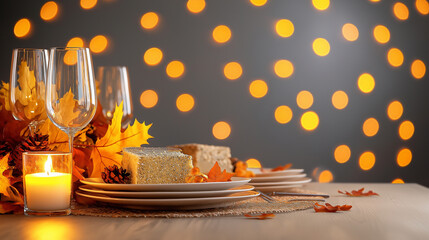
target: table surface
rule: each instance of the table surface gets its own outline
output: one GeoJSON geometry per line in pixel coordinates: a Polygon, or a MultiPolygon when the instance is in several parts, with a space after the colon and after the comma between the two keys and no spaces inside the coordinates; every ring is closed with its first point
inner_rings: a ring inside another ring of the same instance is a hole
{"type": "Polygon", "coordinates": [[[310,183],[305,188],[328,193],[332,196],[327,201],[332,204],[350,204],[354,207],[348,212],[326,213],[317,213],[312,209],[287,213],[279,214],[273,219],[263,221],[250,219],[241,216],[227,217],[201,218],[148,219],[142,218],[107,218],[78,216],[56,217],[28,217],[21,215],[0,215],[0,239],[59,239],[63,240],[74,239],[106,240],[111,239],[216,239],[246,239],[315,239],[319,240],[328,239],[356,239],[360,240],[373,239],[429,239],[429,189],[417,184],[379,184],[357,183],[332,183],[326,184],[310,183]],[[380,197],[346,197],[337,193],[338,189],[351,191],[362,187],[379,193],[380,197]]]}

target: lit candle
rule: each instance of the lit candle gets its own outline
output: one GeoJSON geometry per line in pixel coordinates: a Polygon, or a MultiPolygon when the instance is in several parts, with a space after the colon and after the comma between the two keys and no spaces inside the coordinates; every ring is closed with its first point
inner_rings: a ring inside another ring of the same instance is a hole
{"type": "Polygon", "coordinates": [[[72,181],[72,177],[70,173],[66,173],[54,172],[52,169],[52,159],[50,155],[48,155],[45,165],[45,172],[33,173],[25,175],[25,191],[27,208],[38,211],[52,211],[66,209],[70,207],[71,185],[72,181]]]}

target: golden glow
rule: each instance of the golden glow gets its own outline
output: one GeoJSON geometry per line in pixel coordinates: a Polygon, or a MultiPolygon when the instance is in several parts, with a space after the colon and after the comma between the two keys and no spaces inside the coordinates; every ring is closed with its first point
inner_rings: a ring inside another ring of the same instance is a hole
{"type": "Polygon", "coordinates": [[[368,73],[364,73],[360,75],[358,79],[358,88],[364,93],[369,93],[374,90],[375,85],[375,81],[372,75],[368,73]]]}
{"type": "Polygon", "coordinates": [[[397,19],[401,20],[405,20],[408,19],[409,15],[409,11],[407,6],[404,4],[400,2],[396,2],[393,7],[393,12],[397,19]]]}
{"type": "Polygon", "coordinates": [[[344,91],[338,90],[340,91],[336,91],[332,96],[332,100],[331,98],[332,104],[336,109],[337,109],[341,110],[345,108],[348,104],[348,96],[344,91]]]}
{"type": "Polygon", "coordinates": [[[416,0],[415,2],[415,6],[418,12],[423,15],[427,15],[429,12],[429,2],[426,0],[416,0]]]}
{"type": "Polygon", "coordinates": [[[326,39],[322,38],[318,38],[314,40],[312,45],[314,53],[319,56],[325,56],[329,54],[330,50],[330,45],[328,41],[326,39]]]}
{"type": "Polygon", "coordinates": [[[67,44],[66,47],[84,47],[84,42],[82,38],[78,37],[73,37],[75,38],[70,39],[67,44]]]}
{"type": "Polygon", "coordinates": [[[289,60],[281,59],[276,62],[274,66],[274,71],[278,77],[279,76],[281,78],[286,78],[290,77],[293,73],[294,72],[294,68],[293,64],[289,60]]]}
{"type": "Polygon", "coordinates": [[[80,0],[80,4],[82,8],[87,10],[92,8],[95,7],[96,3],[97,5],[97,0],[80,0]]]}
{"type": "Polygon", "coordinates": [[[399,135],[401,139],[406,140],[410,139],[413,135],[415,130],[414,126],[412,122],[408,120],[406,120],[401,123],[398,130],[399,135]]]}
{"type": "Polygon", "coordinates": [[[53,1],[48,1],[50,2],[46,2],[42,7],[40,13],[41,18],[46,21],[48,21],[52,20],[57,16],[58,10],[58,5],[53,1]]]}
{"type": "Polygon", "coordinates": [[[388,28],[382,25],[377,25],[374,29],[373,31],[373,35],[376,41],[382,44],[389,42],[390,38],[390,32],[388,28]]]}
{"type": "Polygon", "coordinates": [[[199,13],[204,10],[205,6],[206,5],[205,0],[188,0],[187,3],[187,9],[192,13],[199,13]]]}
{"type": "Polygon", "coordinates": [[[153,90],[144,90],[140,96],[140,102],[143,107],[147,108],[151,108],[155,106],[157,104],[158,100],[158,94],[153,90]]]}
{"type": "Polygon", "coordinates": [[[14,33],[16,37],[20,38],[24,37],[28,35],[31,29],[31,25],[30,21],[26,18],[25,18],[18,20],[14,27],[14,33]]]}
{"type": "Polygon", "coordinates": [[[393,180],[392,183],[393,184],[404,184],[404,181],[402,179],[398,178],[397,178],[393,180]]]}
{"type": "Polygon", "coordinates": [[[325,170],[321,172],[318,178],[319,183],[328,183],[333,181],[333,175],[329,170],[325,170]]]}
{"type": "Polygon", "coordinates": [[[231,31],[227,26],[223,25],[218,25],[213,31],[212,35],[214,40],[218,43],[224,43],[230,40],[232,33],[231,35],[231,31]]]}
{"type": "Polygon", "coordinates": [[[397,160],[397,163],[400,167],[404,167],[408,166],[411,162],[412,158],[412,154],[411,150],[407,148],[403,148],[398,152],[396,160],[397,160]]]}
{"type": "Polygon", "coordinates": [[[182,94],[177,98],[176,103],[176,105],[179,111],[183,112],[187,112],[193,109],[195,102],[194,97],[189,94],[184,93],[186,94],[182,94]]]}
{"type": "Polygon", "coordinates": [[[426,72],[426,67],[423,61],[422,61],[418,59],[412,62],[411,69],[411,74],[412,74],[414,78],[419,79],[423,78],[426,72]]]}
{"type": "Polygon", "coordinates": [[[359,36],[359,32],[356,26],[350,23],[347,23],[343,25],[342,29],[342,33],[344,38],[349,41],[355,41],[357,40],[359,36]]]}
{"type": "Polygon", "coordinates": [[[56,240],[60,239],[64,240],[79,239],[83,238],[79,232],[75,230],[75,228],[72,224],[67,221],[59,221],[56,219],[44,218],[40,218],[40,221],[31,221],[26,224],[26,228],[23,228],[23,232],[25,236],[24,239],[45,240],[56,240]]]}
{"type": "Polygon", "coordinates": [[[237,62],[228,62],[224,67],[224,74],[227,79],[231,80],[235,80],[242,76],[242,69],[241,65],[237,62]]]}
{"type": "Polygon", "coordinates": [[[403,112],[403,108],[402,104],[398,101],[392,101],[388,106],[387,110],[387,114],[389,118],[389,119],[393,120],[397,120],[402,116],[403,112]]]}
{"type": "Polygon", "coordinates": [[[395,48],[390,48],[387,55],[387,59],[390,65],[394,67],[398,67],[402,65],[404,60],[404,58],[403,54],[399,49],[395,48]]]}
{"type": "Polygon", "coordinates": [[[212,130],[213,136],[217,139],[222,140],[228,138],[231,132],[231,128],[229,124],[227,122],[221,121],[214,124],[212,130]]]}
{"type": "Polygon", "coordinates": [[[163,53],[162,52],[159,48],[154,47],[149,49],[144,53],[144,62],[149,65],[152,66],[154,66],[160,63],[163,57],[163,53]]]}
{"type": "Polygon", "coordinates": [[[267,2],[267,0],[250,0],[250,1],[254,6],[258,6],[259,7],[265,5],[267,2]]]}
{"type": "Polygon", "coordinates": [[[262,168],[261,164],[257,159],[251,158],[247,160],[246,161],[247,167],[250,168],[262,168]]]}
{"type": "Polygon", "coordinates": [[[185,70],[185,68],[184,64],[180,61],[175,60],[173,61],[169,62],[166,68],[166,72],[169,77],[174,78],[178,78],[182,76],[185,70]]]}
{"type": "Polygon", "coordinates": [[[268,87],[265,81],[261,80],[254,80],[249,86],[249,91],[252,96],[256,98],[260,98],[264,97],[267,93],[268,91],[268,87]]]}
{"type": "Polygon", "coordinates": [[[301,91],[297,94],[296,101],[298,106],[303,109],[307,109],[311,107],[313,103],[313,94],[312,96],[311,92],[307,91],[303,90],[305,91],[301,91]]]}
{"type": "Polygon", "coordinates": [[[294,32],[294,26],[292,22],[290,20],[286,19],[282,19],[278,21],[277,22],[275,26],[276,31],[279,36],[284,38],[292,36],[294,32]]]}
{"type": "Polygon", "coordinates": [[[89,47],[92,52],[95,53],[100,53],[106,50],[108,45],[108,41],[106,37],[102,35],[98,35],[91,39],[89,47]]]}
{"type": "Polygon", "coordinates": [[[368,118],[363,124],[362,130],[366,136],[371,137],[377,134],[379,129],[379,125],[378,121],[374,118],[368,118]]]}
{"type": "Polygon", "coordinates": [[[141,18],[140,22],[141,26],[145,29],[152,29],[156,27],[159,21],[159,19],[158,15],[154,12],[146,12],[141,18]]]}
{"type": "Polygon", "coordinates": [[[359,165],[362,170],[370,170],[374,165],[376,160],[375,156],[372,152],[366,151],[368,152],[364,152],[359,158],[359,165]]]}
{"type": "Polygon", "coordinates": [[[48,176],[50,172],[51,174],[52,168],[52,159],[50,155],[48,155],[47,160],[44,165],[44,169],[47,174],[48,176]]]}
{"type": "Polygon", "coordinates": [[[380,2],[382,0],[368,0],[371,2],[380,2]]]}
{"type": "Polygon", "coordinates": [[[327,9],[328,8],[330,4],[330,0],[312,0],[312,3],[314,7],[318,10],[322,11],[327,9]]]}
{"type": "Polygon", "coordinates": [[[349,160],[351,155],[351,151],[349,147],[346,145],[340,145],[335,149],[334,154],[335,160],[339,163],[345,163],[349,160]]]}
{"type": "Polygon", "coordinates": [[[281,124],[285,124],[289,122],[292,118],[293,117],[293,113],[291,109],[287,106],[284,105],[277,107],[274,114],[276,121],[281,124]]]}
{"type": "Polygon", "coordinates": [[[311,111],[307,111],[309,112],[305,112],[301,117],[301,125],[305,130],[310,131],[314,130],[318,127],[319,123],[319,119],[318,115],[315,112],[311,111]]]}

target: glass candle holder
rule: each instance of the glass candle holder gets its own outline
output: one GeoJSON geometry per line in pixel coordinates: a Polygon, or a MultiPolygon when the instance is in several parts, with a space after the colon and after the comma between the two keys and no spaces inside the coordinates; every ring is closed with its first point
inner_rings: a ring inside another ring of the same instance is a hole
{"type": "Polygon", "coordinates": [[[72,153],[58,152],[51,151],[41,152],[34,151],[36,152],[23,152],[23,171],[24,193],[24,213],[27,215],[69,215],[71,212],[70,202],[71,198],[72,182],[72,153]]]}

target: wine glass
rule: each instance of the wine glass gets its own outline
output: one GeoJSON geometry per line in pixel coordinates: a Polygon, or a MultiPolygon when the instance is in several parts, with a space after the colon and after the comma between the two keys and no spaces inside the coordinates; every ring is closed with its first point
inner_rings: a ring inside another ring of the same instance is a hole
{"type": "Polygon", "coordinates": [[[69,135],[69,147],[71,153],[73,149],[73,138],[75,134],[89,123],[95,115],[97,102],[95,85],[94,85],[92,61],[90,53],[88,48],[81,48],[69,47],[65,48],[51,48],[50,53],[46,93],[46,109],[49,119],[59,128],[69,135]]]}
{"type": "Polygon", "coordinates": [[[10,80],[10,96],[11,110],[13,115],[16,120],[25,121],[29,121],[30,135],[34,134],[38,125],[46,119],[45,102],[45,89],[48,61],[48,51],[44,49],[18,48],[20,49],[13,49],[12,58],[10,80]]]}
{"type": "Polygon", "coordinates": [[[128,74],[127,67],[123,66],[98,66],[97,81],[97,85],[99,90],[98,94],[98,98],[103,109],[103,115],[109,120],[113,119],[113,115],[116,105],[120,105],[123,101],[123,108],[122,127],[126,127],[132,119],[133,114],[132,113],[133,108],[131,98],[131,94],[128,74]]]}

